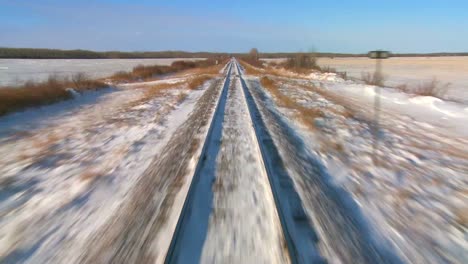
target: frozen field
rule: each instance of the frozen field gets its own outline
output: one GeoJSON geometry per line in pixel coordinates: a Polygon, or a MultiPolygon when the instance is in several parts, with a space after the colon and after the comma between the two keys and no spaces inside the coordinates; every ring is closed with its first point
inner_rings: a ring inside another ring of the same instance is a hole
{"type": "Polygon", "coordinates": [[[168,65],[177,60],[200,60],[198,59],[187,59],[180,58],[176,59],[0,59],[0,86],[19,85],[29,80],[38,81],[46,80],[52,74],[56,74],[60,76],[69,76],[79,72],[85,72],[89,77],[98,78],[109,76],[118,71],[128,71],[139,64],[148,65],[168,65]]]}
{"type": "Polygon", "coordinates": [[[285,71],[271,73],[267,70],[244,68],[233,58],[227,65],[179,73],[160,80],[120,84],[103,90],[83,93],[70,100],[0,117],[0,263],[294,263],[335,264],[466,263],[468,244],[468,107],[464,104],[427,96],[413,96],[385,86],[379,95],[381,103],[380,120],[376,124],[373,111],[374,87],[355,80],[346,80],[334,73],[314,72],[306,75],[285,71]],[[210,79],[193,87],[193,80],[205,74],[210,79]],[[378,147],[373,149],[375,137],[379,139],[378,147]]]}
{"type": "MultiPolygon", "coordinates": [[[[391,58],[384,61],[383,66],[383,70],[385,77],[385,85],[394,87],[401,85],[417,86],[421,83],[430,81],[434,78],[441,82],[441,85],[449,84],[448,88],[447,97],[459,101],[468,102],[468,57],[407,57],[405,58],[391,58]]],[[[346,71],[349,77],[362,78],[362,73],[374,71],[375,61],[367,58],[320,58],[317,63],[321,66],[328,66],[334,68],[338,71],[346,71]]]]}

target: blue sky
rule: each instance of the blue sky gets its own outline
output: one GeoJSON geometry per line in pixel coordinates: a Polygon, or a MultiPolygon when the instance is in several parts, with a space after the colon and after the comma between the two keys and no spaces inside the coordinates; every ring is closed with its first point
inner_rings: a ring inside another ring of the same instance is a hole
{"type": "Polygon", "coordinates": [[[295,51],[346,52],[359,53],[374,49],[386,49],[395,52],[405,52],[468,51],[468,0],[363,0],[359,1],[331,0],[298,0],[270,1],[238,0],[234,1],[182,0],[100,0],[63,1],[55,0],[18,0],[14,1],[0,0],[0,46],[75,49],[140,51],[147,50],[174,50],[243,52],[255,47],[264,52],[295,51]]]}

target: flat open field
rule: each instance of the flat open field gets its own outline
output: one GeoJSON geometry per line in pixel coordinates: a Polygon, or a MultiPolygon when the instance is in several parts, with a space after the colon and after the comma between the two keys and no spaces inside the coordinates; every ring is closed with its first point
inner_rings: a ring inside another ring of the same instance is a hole
{"type": "Polygon", "coordinates": [[[138,65],[169,65],[173,62],[179,60],[198,60],[196,59],[184,59],[180,58],[178,59],[0,59],[0,86],[20,85],[29,80],[37,82],[46,80],[51,74],[56,74],[61,77],[70,76],[78,72],[82,72],[93,78],[100,78],[108,76],[118,71],[128,71],[138,65]]]}
{"type": "MultiPolygon", "coordinates": [[[[385,85],[390,86],[396,86],[403,85],[416,86],[422,83],[430,81],[435,78],[439,81],[441,85],[449,84],[448,88],[447,97],[458,101],[468,102],[468,57],[406,57],[402,58],[391,58],[384,61],[383,66],[383,71],[386,78],[385,85]]],[[[367,58],[320,58],[317,63],[324,68],[326,66],[334,68],[338,71],[346,71],[350,77],[361,78],[362,74],[368,72],[373,72],[375,67],[375,61],[367,58]]]]}
{"type": "Polygon", "coordinates": [[[0,263],[312,263],[316,264],[331,263],[389,264],[418,263],[465,264],[468,257],[468,110],[465,104],[428,96],[419,96],[383,86],[376,95],[374,86],[341,77],[336,73],[312,71],[303,73],[267,68],[257,68],[233,57],[222,64],[184,70],[168,75],[117,81],[105,89],[78,92],[67,100],[6,114],[0,118],[0,263]],[[374,99],[377,94],[381,106],[377,119],[374,111],[374,99]]]}

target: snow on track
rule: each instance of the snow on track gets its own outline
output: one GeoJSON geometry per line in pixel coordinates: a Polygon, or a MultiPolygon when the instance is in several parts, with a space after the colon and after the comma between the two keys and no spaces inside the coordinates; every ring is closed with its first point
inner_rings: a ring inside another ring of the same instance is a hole
{"type": "MultiPolygon", "coordinates": [[[[310,219],[306,214],[303,207],[301,199],[287,170],[287,165],[281,157],[277,147],[273,140],[271,133],[265,123],[259,110],[258,105],[249,88],[246,84],[242,75],[241,82],[249,109],[251,119],[254,127],[261,152],[274,196],[276,205],[278,209],[281,222],[286,242],[292,263],[324,263],[324,260],[317,250],[317,246],[318,238],[310,219]]],[[[237,65],[239,72],[243,75],[239,65],[237,65]]]]}
{"type": "MultiPolygon", "coordinates": [[[[213,211],[210,217],[210,223],[200,263],[286,263],[288,259],[287,252],[284,247],[284,240],[270,187],[261,156],[256,140],[239,78],[235,77],[229,91],[225,119],[223,125],[223,135],[217,159],[216,172],[216,177],[213,188],[213,211]]],[[[236,67],[234,75],[238,75],[236,67]]]]}
{"type": "Polygon", "coordinates": [[[220,102],[219,110],[213,121],[213,132],[207,140],[207,147],[196,180],[193,184],[193,195],[187,198],[187,208],[179,223],[180,230],[173,239],[174,250],[166,261],[170,263],[192,263],[197,261],[204,263],[282,263],[289,262],[280,224],[268,180],[252,126],[238,75],[237,68],[233,67],[235,77],[231,78],[232,83],[227,83],[220,102]]]}

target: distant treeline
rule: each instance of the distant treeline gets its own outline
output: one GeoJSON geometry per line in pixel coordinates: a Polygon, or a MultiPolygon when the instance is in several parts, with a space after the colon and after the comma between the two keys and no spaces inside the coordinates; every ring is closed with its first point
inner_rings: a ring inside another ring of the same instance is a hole
{"type": "MultiPolygon", "coordinates": [[[[24,48],[4,48],[0,47],[0,58],[12,58],[35,59],[110,59],[121,58],[125,59],[136,58],[209,58],[229,56],[243,57],[247,55],[247,53],[225,53],[203,52],[166,51],[132,52],[108,51],[102,52],[83,50],[70,50],[48,49],[24,48]]],[[[429,57],[452,56],[468,56],[468,52],[459,52],[457,53],[423,53],[419,54],[415,53],[396,54],[392,54],[393,57],[429,57]]],[[[312,53],[317,57],[366,57],[367,54],[333,53],[317,52],[319,53],[312,53]]],[[[288,58],[296,55],[299,53],[259,53],[259,58],[288,58]]]]}
{"type": "MultiPolygon", "coordinates": [[[[441,52],[442,53],[401,53],[391,54],[392,57],[433,57],[454,56],[468,56],[468,52],[449,53],[445,53],[441,52]]],[[[367,57],[368,55],[367,53],[365,54],[337,53],[311,52],[313,53],[303,53],[304,54],[311,54],[317,57],[367,57]]],[[[289,58],[302,53],[298,53],[260,53],[260,58],[289,58]]]]}
{"type": "Polygon", "coordinates": [[[0,58],[11,58],[34,59],[110,59],[121,58],[125,59],[134,58],[212,58],[221,55],[221,53],[197,52],[169,51],[145,52],[131,52],[109,51],[101,52],[85,50],[70,50],[48,49],[22,48],[0,48],[0,58]]]}

